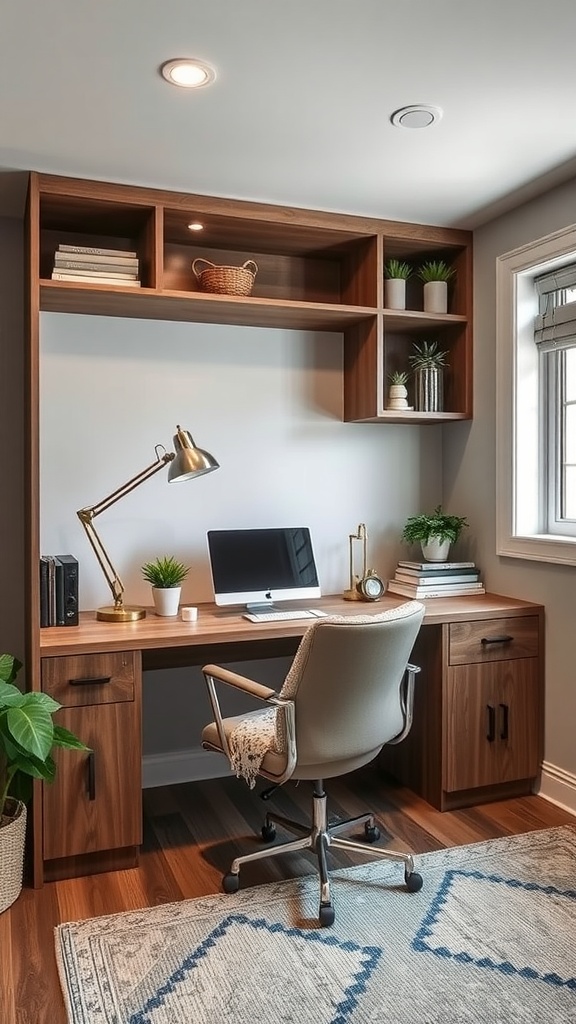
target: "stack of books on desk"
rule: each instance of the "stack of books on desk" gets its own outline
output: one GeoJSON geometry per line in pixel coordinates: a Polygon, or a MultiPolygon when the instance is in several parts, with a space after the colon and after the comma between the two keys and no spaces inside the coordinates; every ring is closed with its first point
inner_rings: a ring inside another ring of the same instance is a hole
{"type": "Polygon", "coordinates": [[[139,260],[135,251],[120,250],[83,246],[60,244],[55,254],[52,280],[73,281],[83,283],[101,283],[140,287],[139,272],[139,260]]]}
{"type": "Polygon", "coordinates": [[[399,561],[394,578],[388,582],[388,591],[410,598],[433,598],[486,593],[480,577],[480,572],[473,562],[445,562],[441,563],[423,562],[399,561]]]}

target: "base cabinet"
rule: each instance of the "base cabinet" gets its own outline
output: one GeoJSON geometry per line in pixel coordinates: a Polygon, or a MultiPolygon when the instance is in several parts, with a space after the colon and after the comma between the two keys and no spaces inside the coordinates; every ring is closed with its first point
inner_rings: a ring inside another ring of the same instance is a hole
{"type": "Polygon", "coordinates": [[[141,782],[140,660],[134,652],[121,652],[116,654],[94,655],[43,659],[43,688],[64,705],[54,718],[56,722],[79,737],[89,747],[87,751],[55,750],[56,776],[54,783],[43,785],[42,850],[46,878],[69,876],[99,869],[103,870],[115,863],[115,851],[131,850],[133,858],[142,839],[141,782]]]}

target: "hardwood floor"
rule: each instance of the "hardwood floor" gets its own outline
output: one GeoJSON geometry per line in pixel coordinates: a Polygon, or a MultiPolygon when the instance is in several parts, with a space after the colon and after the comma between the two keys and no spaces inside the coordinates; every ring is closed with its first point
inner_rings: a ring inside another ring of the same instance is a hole
{"type": "MultiPolygon", "coordinates": [[[[234,856],[250,850],[268,805],[287,816],[306,819],[310,792],[308,785],[287,784],[267,805],[237,779],[227,778],[144,791],[144,841],[139,868],[45,884],[41,890],[24,889],[17,902],[0,916],[0,1023],[5,1024],[67,1024],[55,961],[53,929],[59,923],[195,897],[220,891],[221,878],[234,856]]],[[[576,817],[534,795],[451,812],[441,813],[370,766],[327,785],[331,816],[351,817],[371,808],[379,819],[384,845],[419,853],[565,824],[576,824],[576,817]]],[[[248,865],[242,875],[243,887],[314,871],[314,860],[310,854],[294,854],[248,865]]],[[[362,861],[339,852],[332,857],[332,865],[341,867],[362,861]]]]}

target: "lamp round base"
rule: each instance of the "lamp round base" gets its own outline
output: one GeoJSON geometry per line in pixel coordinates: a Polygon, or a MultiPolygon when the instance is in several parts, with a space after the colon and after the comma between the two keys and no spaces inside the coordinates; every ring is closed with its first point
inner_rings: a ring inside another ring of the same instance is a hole
{"type": "Polygon", "coordinates": [[[100,621],[113,622],[130,622],[139,620],[146,616],[146,608],[139,606],[125,606],[118,608],[113,606],[99,608],[96,613],[96,619],[100,621]]]}

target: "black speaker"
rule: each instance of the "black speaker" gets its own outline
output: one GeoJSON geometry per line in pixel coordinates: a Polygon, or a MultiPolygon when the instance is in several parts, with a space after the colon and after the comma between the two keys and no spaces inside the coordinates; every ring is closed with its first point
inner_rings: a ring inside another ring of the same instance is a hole
{"type": "Polygon", "coordinates": [[[55,556],[56,570],[56,625],[79,625],[79,589],[78,585],[79,571],[78,562],[75,557],[69,554],[55,556]]]}

